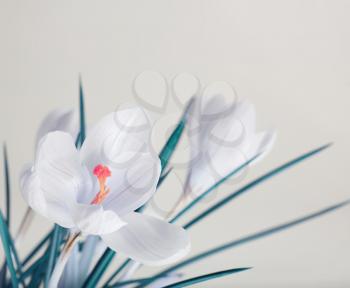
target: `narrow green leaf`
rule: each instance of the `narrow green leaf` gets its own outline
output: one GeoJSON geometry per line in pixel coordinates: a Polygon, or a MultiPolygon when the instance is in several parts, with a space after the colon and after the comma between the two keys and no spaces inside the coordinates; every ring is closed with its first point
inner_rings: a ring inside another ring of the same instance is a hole
{"type": "Polygon", "coordinates": [[[4,250],[7,266],[9,270],[11,278],[12,286],[16,288],[17,288],[19,283],[17,278],[16,271],[13,261],[12,257],[11,248],[10,237],[6,223],[6,222],[1,211],[0,212],[0,234],[4,250]]]}
{"type": "Polygon", "coordinates": [[[10,183],[9,166],[8,161],[8,157],[6,145],[5,143],[3,146],[3,157],[4,165],[3,163],[4,169],[5,185],[5,189],[6,195],[5,193],[6,205],[6,222],[8,227],[10,227],[10,209],[11,209],[10,205],[11,199],[10,183]]]}
{"type": "Polygon", "coordinates": [[[81,147],[86,137],[85,118],[84,97],[84,94],[82,82],[81,78],[79,78],[79,102],[80,120],[80,124],[79,141],[81,147]]]}
{"type": "MultiPolygon", "coordinates": [[[[22,274],[22,265],[20,260],[13,240],[6,222],[4,227],[7,239],[7,241],[10,247],[10,251],[13,258],[12,258],[15,262],[15,264],[17,268],[17,272],[19,276],[22,274]]],[[[4,263],[1,269],[1,282],[3,286],[4,284],[5,282],[6,284],[6,273],[7,271],[6,266],[7,262],[5,260],[4,263]]],[[[3,220],[5,221],[4,217],[3,220]]]]}
{"type": "Polygon", "coordinates": [[[288,229],[324,215],[350,204],[350,199],[337,204],[307,215],[279,225],[257,232],[214,248],[196,255],[177,264],[172,266],[167,269],[162,271],[151,278],[151,280],[142,282],[140,286],[137,286],[137,288],[145,287],[147,285],[153,282],[164,275],[189,265],[226,250],[263,238],[288,229]]]}
{"type": "MultiPolygon", "coordinates": [[[[42,269],[43,265],[43,263],[47,263],[47,262],[49,254],[48,252],[41,257],[37,259],[22,273],[20,280],[23,281],[25,280],[33,274],[35,270],[42,269]]],[[[42,270],[46,270],[47,264],[45,264],[45,269],[42,270]]]]}
{"type": "Polygon", "coordinates": [[[135,279],[123,281],[118,282],[109,286],[105,285],[102,287],[107,288],[113,288],[122,287],[127,285],[130,286],[130,284],[135,284],[140,283],[146,281],[150,280],[148,279],[150,278],[137,278],[139,279],[135,279]]]}
{"type": "Polygon", "coordinates": [[[83,285],[83,288],[92,288],[97,287],[97,285],[104,273],[107,269],[108,266],[116,254],[112,249],[107,248],[103,255],[100,258],[98,262],[91,273],[90,274],[83,285]]]}
{"type": "Polygon", "coordinates": [[[41,249],[49,240],[52,236],[52,231],[50,231],[33,249],[31,251],[22,262],[23,267],[24,266],[38,253],[41,249]]]}
{"type": "Polygon", "coordinates": [[[40,287],[40,284],[42,280],[44,273],[45,275],[45,271],[46,270],[42,269],[43,263],[41,263],[41,267],[39,267],[35,270],[32,272],[34,273],[30,275],[32,276],[28,286],[28,288],[35,288],[40,287]]]}
{"type": "Polygon", "coordinates": [[[169,163],[169,161],[175,150],[179,141],[180,141],[183,132],[185,127],[190,109],[194,102],[194,98],[192,98],[187,105],[184,112],[182,117],[177,125],[159,154],[159,157],[161,161],[161,167],[163,173],[169,163]]]}
{"type": "Polygon", "coordinates": [[[168,176],[173,169],[172,167],[169,169],[161,175],[157,184],[157,190],[163,182],[168,176]]]}
{"type": "Polygon", "coordinates": [[[49,255],[45,278],[45,283],[44,287],[48,287],[49,282],[53,268],[55,264],[60,244],[59,238],[60,236],[60,228],[56,223],[51,237],[50,245],[48,251],[49,255]]]}
{"type": "Polygon", "coordinates": [[[119,275],[120,272],[124,270],[124,269],[128,264],[128,263],[132,260],[129,258],[125,260],[120,266],[108,279],[103,286],[104,287],[105,287],[110,284],[117,275],[119,275]]]}
{"type": "Polygon", "coordinates": [[[236,268],[234,269],[224,270],[208,274],[203,275],[189,279],[165,286],[164,288],[180,288],[190,286],[199,283],[204,282],[218,278],[245,271],[252,268],[236,268]]]}
{"type": "Polygon", "coordinates": [[[227,204],[234,199],[239,196],[248,191],[252,188],[276,175],[297,164],[319,153],[329,147],[332,144],[327,144],[301,155],[270,171],[247,184],[238,190],[230,194],[226,197],[221,200],[217,203],[210,207],[200,214],[193,219],[184,226],[185,230],[189,228],[209,215],[218,209],[227,204]]]}
{"type": "Polygon", "coordinates": [[[79,148],[80,144],[80,132],[79,132],[75,141],[75,147],[78,148],[79,148]]]}
{"type": "Polygon", "coordinates": [[[259,154],[244,163],[232,171],[213,185],[202,194],[196,198],[189,204],[180,211],[169,223],[173,223],[180,219],[180,217],[181,217],[185,214],[198,203],[216,189],[222,184],[237,173],[239,172],[255,160],[260,154],[259,154]]]}

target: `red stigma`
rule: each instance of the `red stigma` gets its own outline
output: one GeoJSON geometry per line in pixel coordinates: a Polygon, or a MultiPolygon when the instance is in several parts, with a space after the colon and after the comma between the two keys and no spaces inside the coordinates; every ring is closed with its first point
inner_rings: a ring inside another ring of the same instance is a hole
{"type": "Polygon", "coordinates": [[[93,173],[97,178],[102,179],[106,179],[106,178],[111,176],[111,172],[108,167],[101,164],[99,164],[94,168],[93,173]]]}
{"type": "Polygon", "coordinates": [[[99,164],[93,169],[93,173],[96,177],[97,176],[100,188],[100,190],[95,197],[91,202],[91,204],[101,204],[108,194],[110,190],[109,189],[109,188],[105,186],[106,181],[107,177],[109,177],[111,176],[111,172],[108,167],[101,164],[99,164]]]}

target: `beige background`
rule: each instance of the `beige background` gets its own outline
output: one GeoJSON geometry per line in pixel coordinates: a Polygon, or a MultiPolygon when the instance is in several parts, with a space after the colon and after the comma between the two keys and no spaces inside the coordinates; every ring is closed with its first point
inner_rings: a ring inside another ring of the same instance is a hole
{"type": "MultiPolygon", "coordinates": [[[[224,194],[278,164],[307,150],[330,141],[336,142],[332,148],[318,157],[260,186],[231,204],[191,230],[194,253],[260,229],[349,198],[350,129],[349,125],[350,89],[350,1],[250,1],[194,0],[62,1],[30,1],[0,0],[0,141],[7,141],[10,159],[13,191],[12,222],[14,231],[25,209],[25,205],[18,191],[17,176],[23,164],[33,159],[34,139],[38,124],[47,111],[52,108],[77,106],[77,73],[82,72],[86,93],[86,103],[89,124],[93,122],[119,104],[132,99],[131,84],[136,74],[146,69],[158,70],[170,79],[179,72],[187,71],[197,76],[204,85],[216,80],[225,80],[234,84],[240,97],[254,101],[258,111],[259,127],[275,127],[278,132],[278,140],[271,155],[252,170],[241,183],[221,188],[219,193],[224,194]]],[[[215,270],[241,266],[254,266],[251,271],[206,284],[197,287],[350,287],[350,207],[284,233],[215,256],[187,269],[189,276],[215,270]]],[[[22,251],[27,251],[37,237],[47,229],[48,223],[38,216],[22,251]]],[[[176,105],[170,100],[167,113],[178,116],[176,105]]]]}

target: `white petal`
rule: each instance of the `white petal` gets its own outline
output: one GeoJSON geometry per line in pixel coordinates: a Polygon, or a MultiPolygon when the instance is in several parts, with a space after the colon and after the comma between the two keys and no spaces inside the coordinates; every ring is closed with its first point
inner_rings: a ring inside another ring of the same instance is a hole
{"type": "MultiPolygon", "coordinates": [[[[194,139],[191,143],[191,155],[193,160],[191,164],[187,182],[186,192],[194,194],[194,197],[198,196],[224,177],[250,159],[261,153],[260,160],[272,146],[274,135],[273,133],[263,133],[255,134],[255,113],[253,105],[246,101],[235,103],[235,105],[230,114],[221,116],[218,113],[215,118],[210,118],[197,115],[199,129],[197,134],[192,135],[194,139]],[[197,157],[192,156],[197,154],[197,157]]],[[[204,112],[210,114],[211,110],[217,111],[223,105],[223,101],[219,95],[211,98],[207,105],[204,112]]]]}
{"type": "Polygon", "coordinates": [[[132,108],[127,108],[108,115],[103,118],[90,130],[86,139],[83,144],[81,151],[81,159],[87,166],[91,173],[96,165],[101,164],[107,165],[110,163],[114,163],[117,165],[125,165],[140,153],[150,153],[149,138],[150,140],[150,124],[146,115],[142,108],[136,107],[132,108]]]}
{"type": "Polygon", "coordinates": [[[186,255],[190,249],[190,242],[189,237],[185,230],[179,227],[161,220],[145,215],[133,212],[127,215],[122,219],[129,224],[114,233],[103,235],[102,238],[106,245],[117,252],[125,255],[138,262],[148,265],[165,265],[178,260],[186,255]]]}
{"type": "Polygon", "coordinates": [[[196,197],[203,193],[213,185],[233,171],[248,161],[259,155],[259,157],[257,158],[241,171],[235,175],[236,177],[246,172],[251,167],[268,154],[272,147],[275,139],[275,133],[265,132],[261,132],[255,135],[247,136],[245,140],[239,145],[233,145],[231,146],[223,144],[212,145],[212,147],[208,148],[208,152],[202,155],[201,159],[192,165],[188,183],[187,192],[192,194],[193,197],[196,197]]]}
{"type": "Polygon", "coordinates": [[[196,163],[191,167],[191,171],[190,178],[188,182],[187,193],[191,193],[192,197],[196,197],[203,193],[213,185],[221,179],[247,161],[246,155],[242,153],[242,151],[238,149],[226,148],[222,147],[214,156],[209,155],[211,154],[206,154],[196,163]]]}
{"type": "Polygon", "coordinates": [[[137,209],[147,202],[152,196],[156,190],[156,186],[160,175],[161,167],[159,159],[149,154],[142,154],[127,165],[119,167],[110,166],[112,173],[112,177],[107,181],[107,186],[110,187],[111,191],[103,203],[104,208],[113,210],[120,215],[124,215],[137,209]]]}
{"type": "Polygon", "coordinates": [[[255,132],[256,126],[256,117],[255,110],[253,104],[248,101],[240,101],[235,105],[232,116],[240,121],[241,121],[247,132],[255,132]]]}
{"type": "Polygon", "coordinates": [[[78,118],[76,114],[73,110],[65,109],[57,109],[50,112],[42,121],[37,133],[37,138],[36,143],[38,144],[42,137],[46,135],[47,133],[55,131],[61,131],[69,133],[75,140],[78,134],[79,126],[78,118]]]}
{"type": "Polygon", "coordinates": [[[42,190],[40,186],[40,182],[38,177],[31,167],[30,167],[22,172],[20,179],[21,192],[25,200],[32,209],[39,214],[48,219],[58,224],[63,227],[68,228],[74,227],[74,223],[71,217],[70,212],[66,207],[61,205],[58,203],[48,201],[45,197],[45,194],[42,190]]]}
{"type": "MultiPolygon", "coordinates": [[[[91,186],[90,179],[79,162],[79,157],[74,145],[72,137],[68,134],[63,132],[51,132],[42,139],[39,144],[34,167],[26,170],[21,179],[22,193],[29,205],[38,213],[63,227],[70,228],[74,227],[74,222],[72,218],[72,214],[78,201],[82,198],[82,193],[89,193],[91,186]]],[[[89,198],[93,199],[92,193],[89,198]]]]}
{"type": "Polygon", "coordinates": [[[260,156],[253,162],[256,163],[261,160],[271,151],[276,140],[276,133],[273,131],[270,132],[261,132],[255,135],[254,137],[254,141],[252,141],[251,145],[250,145],[248,154],[250,155],[254,155],[253,158],[256,155],[260,154],[260,156]]]}
{"type": "Polygon", "coordinates": [[[87,234],[97,235],[108,234],[116,231],[122,227],[127,224],[116,214],[112,211],[104,210],[101,205],[94,205],[76,204],[73,214],[74,221],[77,228],[84,233],[87,234]]]}
{"type": "Polygon", "coordinates": [[[34,167],[35,171],[39,177],[41,190],[45,193],[45,196],[50,202],[59,203],[63,206],[69,207],[78,201],[80,197],[79,193],[88,193],[91,188],[91,181],[83,167],[81,166],[78,152],[75,147],[73,138],[68,133],[56,131],[58,132],[51,132],[44,137],[39,144],[34,167]]]}

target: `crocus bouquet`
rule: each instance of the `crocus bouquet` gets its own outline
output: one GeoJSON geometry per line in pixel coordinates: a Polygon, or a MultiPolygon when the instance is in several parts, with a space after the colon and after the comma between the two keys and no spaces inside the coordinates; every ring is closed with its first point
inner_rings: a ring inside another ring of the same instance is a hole
{"type": "Polygon", "coordinates": [[[192,219],[188,219],[187,213],[227,180],[242,174],[246,168],[258,162],[271,150],[275,137],[275,132],[256,132],[254,107],[246,101],[235,101],[227,103],[222,95],[214,94],[205,98],[197,95],[188,102],[182,116],[160,151],[154,151],[150,140],[152,129],[150,117],[142,107],[134,106],[117,110],[105,116],[88,130],[85,126],[84,99],[82,86],[80,86],[80,96],[79,115],[67,110],[56,110],[48,114],[38,131],[36,151],[33,163],[25,166],[19,180],[22,194],[29,207],[15,236],[10,233],[10,193],[8,161],[5,148],[4,152],[6,215],[1,214],[0,229],[5,259],[1,269],[1,287],[185,287],[205,281],[244,271],[251,267],[235,267],[229,270],[219,271],[187,279],[185,268],[218,253],[292,227],[346,205],[348,200],[265,230],[258,231],[239,239],[233,239],[196,255],[185,258],[190,250],[191,244],[187,231],[259,184],[326,149],[330,145],[325,145],[301,155],[271,170],[227,195],[220,195],[220,199],[192,219]],[[168,214],[161,217],[150,216],[147,212],[148,203],[172,171],[171,158],[183,134],[188,134],[190,147],[190,158],[181,196],[168,214]],[[47,235],[40,241],[24,259],[19,258],[17,250],[30,224],[34,212],[52,221],[54,225],[47,235]],[[144,265],[168,265],[167,268],[145,278],[135,278],[134,273],[144,265]],[[107,269],[117,257],[126,257],[125,261],[115,270],[107,274],[107,269]],[[179,218],[184,219],[184,225],[178,226],[179,218]]]}

